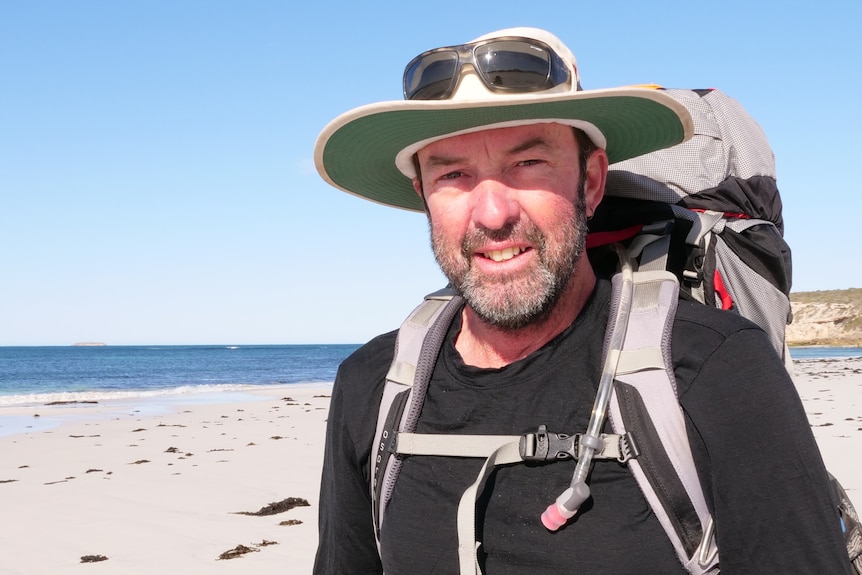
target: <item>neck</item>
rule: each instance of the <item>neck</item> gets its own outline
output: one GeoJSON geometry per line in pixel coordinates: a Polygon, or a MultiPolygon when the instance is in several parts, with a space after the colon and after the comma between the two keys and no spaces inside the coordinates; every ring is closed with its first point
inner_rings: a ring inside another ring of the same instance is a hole
{"type": "Polygon", "coordinates": [[[588,300],[595,286],[596,278],[592,270],[588,265],[582,270],[576,270],[557,304],[544,320],[517,330],[503,330],[480,319],[468,305],[462,313],[462,327],[454,345],[466,364],[482,368],[496,368],[503,367],[521,359],[539,349],[567,328],[576,319],[588,300]]]}

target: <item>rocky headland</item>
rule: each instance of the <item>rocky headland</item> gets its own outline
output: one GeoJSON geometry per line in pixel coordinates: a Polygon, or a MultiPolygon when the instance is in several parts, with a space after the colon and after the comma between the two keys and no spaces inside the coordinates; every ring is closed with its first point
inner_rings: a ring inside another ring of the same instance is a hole
{"type": "Polygon", "coordinates": [[[862,287],[842,290],[832,290],[792,293],[790,297],[793,315],[793,322],[787,326],[786,337],[788,345],[795,346],[808,345],[855,346],[862,347],[862,287]]]}

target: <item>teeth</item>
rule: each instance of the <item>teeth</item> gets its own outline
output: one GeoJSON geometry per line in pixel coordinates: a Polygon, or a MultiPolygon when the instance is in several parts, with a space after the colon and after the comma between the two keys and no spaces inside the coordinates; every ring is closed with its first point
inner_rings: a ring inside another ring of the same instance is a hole
{"type": "Polygon", "coordinates": [[[523,251],[520,247],[515,247],[511,248],[506,248],[502,250],[494,250],[489,252],[485,252],[483,255],[487,258],[491,259],[496,262],[499,262],[511,259],[523,251]]]}

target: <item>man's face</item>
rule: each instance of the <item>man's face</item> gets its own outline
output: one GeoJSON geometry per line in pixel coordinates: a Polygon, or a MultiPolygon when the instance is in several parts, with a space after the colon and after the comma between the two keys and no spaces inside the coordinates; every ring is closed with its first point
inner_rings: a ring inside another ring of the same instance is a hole
{"type": "Polygon", "coordinates": [[[587,210],[593,210],[601,197],[601,191],[585,190],[580,176],[579,149],[571,127],[555,124],[538,124],[490,130],[448,138],[429,145],[417,152],[422,181],[414,181],[414,187],[423,192],[427,204],[434,253],[445,275],[464,296],[469,306],[486,322],[505,330],[519,329],[547,318],[564,291],[584,250],[587,210]]]}

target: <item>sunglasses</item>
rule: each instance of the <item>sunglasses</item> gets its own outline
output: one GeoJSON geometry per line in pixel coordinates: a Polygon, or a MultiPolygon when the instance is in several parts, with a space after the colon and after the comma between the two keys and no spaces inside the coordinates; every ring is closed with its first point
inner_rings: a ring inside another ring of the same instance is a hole
{"type": "Polygon", "coordinates": [[[415,58],[406,66],[403,79],[403,91],[406,100],[436,100],[449,98],[454,90],[463,65],[470,64],[484,84],[493,92],[529,92],[549,89],[571,81],[571,74],[562,58],[545,43],[525,37],[503,37],[484,40],[457,46],[439,48],[424,52],[415,58]]]}

